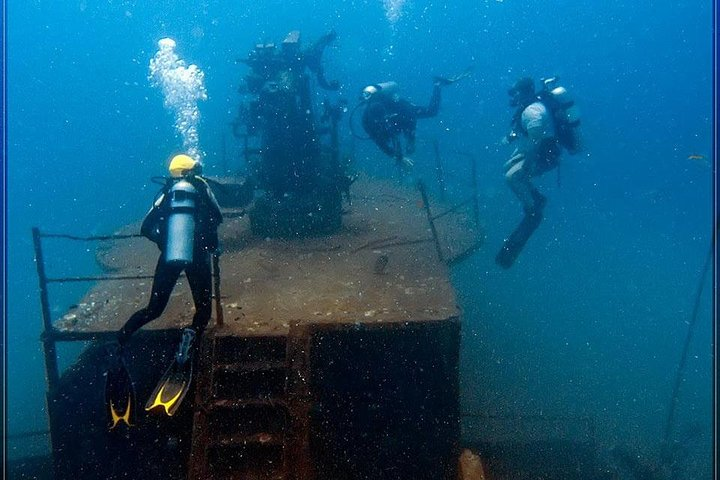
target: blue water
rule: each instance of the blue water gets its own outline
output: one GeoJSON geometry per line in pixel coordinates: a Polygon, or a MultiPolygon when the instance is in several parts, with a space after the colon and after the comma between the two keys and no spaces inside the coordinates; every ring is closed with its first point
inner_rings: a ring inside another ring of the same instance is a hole
{"type": "MultiPolygon", "coordinates": [[[[454,74],[473,64],[474,76],[445,90],[440,117],[419,123],[419,139],[436,138],[444,149],[471,152],[478,158],[482,211],[487,237],[486,246],[452,273],[464,314],[461,376],[463,411],[505,415],[587,415],[595,420],[598,442],[609,448],[619,444],[650,458],[658,453],[673,382],[712,228],[712,12],[710,2],[630,0],[524,0],[393,1],[399,18],[390,18],[382,0],[146,1],[123,0],[57,2],[29,0],[7,3],[7,354],[7,425],[9,435],[47,429],[39,299],[30,228],[81,235],[110,233],[143,215],[155,190],[148,178],[164,174],[164,162],[180,145],[159,91],[148,84],[148,63],[160,38],[173,37],[183,57],[204,69],[209,100],[201,105],[200,140],[209,174],[220,174],[221,145],[231,139],[229,125],[237,111],[239,84],[247,68],[238,62],[257,42],[280,41],[291,29],[300,29],[308,43],[334,27],[339,40],[325,55],[327,77],[343,82],[341,94],[353,103],[365,84],[397,79],[403,94],[421,104],[429,99],[432,74],[454,74]],[[505,91],[523,74],[537,78],[558,74],[576,97],[582,111],[586,152],[563,162],[560,187],[553,172],[536,182],[549,199],[544,221],[514,268],[502,271],[493,262],[495,252],[522,212],[504,183],[502,165],[510,152],[499,144],[511,116],[505,91]]],[[[678,407],[678,431],[686,432],[694,463],[684,478],[710,478],[711,424],[711,297],[707,280],[678,407]]],[[[89,273],[95,268],[89,247],[50,245],[49,275],[89,273]]],[[[391,175],[374,146],[352,140],[345,129],[345,147],[355,146],[358,170],[391,175]]],[[[69,289],[50,289],[56,317],[82,296],[82,285],[69,289]]],[[[10,438],[10,457],[41,453],[48,446],[10,438]]],[[[416,160],[419,173],[431,171],[431,157],[420,149],[416,160]]],[[[449,155],[448,171],[467,172],[463,157],[449,155]]]]}

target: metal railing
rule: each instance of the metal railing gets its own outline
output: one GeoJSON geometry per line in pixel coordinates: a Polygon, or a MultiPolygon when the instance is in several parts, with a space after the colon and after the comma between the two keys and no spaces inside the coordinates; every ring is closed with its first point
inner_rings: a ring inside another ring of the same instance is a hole
{"type": "MultiPolygon", "coordinates": [[[[472,194],[467,198],[454,205],[438,214],[432,215],[430,201],[426,186],[423,182],[419,182],[417,186],[422,198],[422,203],[425,210],[438,258],[442,262],[450,266],[454,265],[466,259],[483,245],[483,241],[479,234],[481,228],[479,214],[479,197],[477,177],[477,160],[472,154],[461,152],[454,153],[469,158],[471,166],[471,186],[472,194]],[[472,219],[478,235],[470,246],[461,252],[451,257],[446,257],[441,246],[436,221],[450,214],[455,214],[468,205],[472,206],[472,219]]],[[[437,142],[433,142],[433,146],[435,162],[435,170],[440,191],[441,199],[445,198],[446,190],[442,157],[437,142]]]]}
{"type": "Polygon", "coordinates": [[[54,391],[59,380],[59,375],[57,362],[56,341],[92,340],[104,335],[96,333],[69,333],[61,332],[54,327],[51,312],[48,287],[50,283],[62,283],[112,281],[148,279],[153,277],[150,275],[134,275],[76,276],[53,278],[47,276],[45,268],[45,262],[42,239],[63,239],[75,241],[113,241],[141,237],[137,234],[131,235],[81,236],[41,233],[38,227],[34,227],[32,231],[37,273],[38,277],[43,329],[41,336],[43,346],[48,387],[50,392],[54,391]]]}
{"type": "Polygon", "coordinates": [[[54,442],[52,437],[56,427],[57,415],[54,399],[59,383],[59,373],[56,343],[60,341],[91,340],[103,335],[95,333],[91,334],[67,334],[56,329],[53,323],[51,312],[49,296],[49,284],[54,283],[83,282],[92,282],[110,280],[123,280],[152,278],[148,275],[126,276],[80,276],[53,278],[47,276],[42,242],[44,238],[64,239],[75,241],[96,241],[119,240],[138,237],[141,235],[126,235],[92,236],[85,237],[61,234],[53,234],[41,233],[38,227],[33,227],[32,231],[36,268],[37,269],[43,328],[41,335],[41,339],[43,347],[47,385],[46,400],[48,416],[50,442],[53,453],[53,458],[57,458],[54,442]]]}

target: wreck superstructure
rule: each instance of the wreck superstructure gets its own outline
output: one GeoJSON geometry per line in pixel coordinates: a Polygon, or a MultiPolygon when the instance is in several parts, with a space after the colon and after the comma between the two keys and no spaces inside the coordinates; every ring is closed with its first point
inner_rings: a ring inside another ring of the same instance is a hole
{"type": "MultiPolygon", "coordinates": [[[[43,339],[48,383],[47,395],[54,478],[112,479],[129,478],[325,480],[441,480],[457,478],[460,451],[459,365],[461,316],[449,273],[450,266],[464,259],[482,245],[474,157],[465,154],[469,197],[453,205],[443,200],[445,189],[440,150],[436,142],[428,156],[436,161],[433,185],[410,185],[349,173],[340,160],[338,125],[344,104],[325,102],[320,121],[311,102],[309,71],[317,75],[319,57],[329,36],[308,50],[301,50],[297,32],[290,33],[279,51],[273,44],[259,44],[245,62],[252,70],[245,79],[252,98],[245,111],[249,121],[233,130],[241,141],[249,179],[222,178],[212,182],[226,218],[219,231],[223,251],[215,273],[215,316],[201,342],[193,389],[173,418],[140,412],[134,425],[109,431],[104,412],[104,348],[132,313],[147,303],[157,252],[155,245],[136,234],[140,226],[131,224],[115,235],[92,237],[47,234],[35,228],[34,236],[44,327],[43,339]],[[49,278],[44,269],[43,242],[59,237],[71,241],[101,242],[94,255],[104,274],[84,277],[49,278]],[[88,281],[94,284],[76,306],[57,320],[51,314],[49,284],[88,281]],[[57,342],[84,341],[88,345],[75,363],[61,373],[57,365],[57,342]]],[[[192,323],[193,303],[185,278],[181,278],[163,315],[140,330],[128,345],[128,366],[142,405],[171,359],[182,328],[192,323]]]]}
{"type": "MultiPolygon", "coordinates": [[[[340,163],[338,125],[343,103],[324,102],[324,115],[315,115],[310,86],[311,72],[326,89],[334,88],[324,78],[319,56],[334,36],[330,33],[308,49],[301,49],[299,32],[291,32],[278,50],[273,44],[257,45],[248,58],[249,121],[233,132],[241,139],[248,172],[246,179],[226,178],[211,181],[226,218],[219,231],[223,252],[215,267],[215,320],[201,339],[193,389],[173,418],[136,412],[136,425],[108,430],[103,412],[104,343],[112,340],[129,315],[146,304],[158,249],[137,234],[137,224],[109,237],[64,237],[69,240],[102,242],[95,255],[103,276],[49,279],[45,274],[42,243],[54,235],[34,232],[44,318],[49,414],[55,478],[155,478],[159,475],[192,479],[448,479],[456,476],[459,434],[458,377],[460,317],[447,266],[480,246],[477,195],[456,207],[431,207],[430,190],[423,184],[408,186],[352,174],[340,163]],[[49,310],[48,283],[69,281],[96,281],[79,304],[55,322],[49,310]],[[59,375],[55,345],[59,341],[90,341],[76,363],[59,375]]],[[[191,323],[194,302],[182,277],[163,315],[137,332],[128,346],[128,365],[139,399],[146,398],[172,356],[181,329],[191,323]]]]}
{"type": "MultiPolygon", "coordinates": [[[[453,235],[434,237],[420,192],[378,180],[360,179],[351,195],[352,205],[336,235],[296,239],[272,239],[253,236],[247,216],[227,220],[220,231],[225,250],[219,271],[224,324],[211,326],[203,342],[194,396],[187,399],[177,417],[163,418],[141,415],[141,422],[123,434],[107,431],[102,412],[102,342],[111,339],[128,316],[145,303],[156,248],[144,239],[121,235],[105,240],[111,244],[97,252],[98,261],[110,274],[90,290],[84,299],[46,332],[47,341],[90,340],[94,342],[48,392],[57,479],[80,475],[84,478],[149,478],[169,469],[186,478],[452,478],[456,469],[459,433],[458,387],[459,315],[446,261],[438,257],[437,244],[448,257],[477,235],[470,228],[440,229],[453,235]]],[[[190,321],[193,311],[189,290],[181,281],[164,315],[141,330],[130,345],[130,368],[140,397],[146,396],[166,365],[177,342],[178,331],[190,321]]]]}

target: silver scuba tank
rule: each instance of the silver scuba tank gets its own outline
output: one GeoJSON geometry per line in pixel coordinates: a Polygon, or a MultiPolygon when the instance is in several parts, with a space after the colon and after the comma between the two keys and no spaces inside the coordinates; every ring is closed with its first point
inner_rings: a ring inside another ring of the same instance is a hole
{"type": "Polygon", "coordinates": [[[192,263],[193,257],[195,230],[195,215],[197,190],[188,180],[179,180],[172,187],[168,193],[170,197],[169,201],[170,211],[168,216],[165,255],[165,261],[169,263],[180,263],[186,265],[192,263]]]}
{"type": "Polygon", "coordinates": [[[579,153],[582,149],[582,144],[581,135],[579,127],[581,122],[581,114],[574,100],[567,90],[562,86],[554,86],[557,82],[557,76],[543,81],[544,85],[550,96],[558,107],[554,112],[556,122],[560,127],[563,132],[561,143],[567,150],[571,154],[579,153]]]}
{"type": "Polygon", "coordinates": [[[573,99],[564,87],[558,86],[549,91],[550,93],[562,108],[563,120],[571,126],[575,126],[579,124],[580,118],[580,112],[573,99]]]}
{"type": "Polygon", "coordinates": [[[399,99],[399,88],[397,83],[393,81],[389,81],[387,82],[382,82],[377,84],[378,92],[383,96],[389,99],[396,101],[399,99]]]}

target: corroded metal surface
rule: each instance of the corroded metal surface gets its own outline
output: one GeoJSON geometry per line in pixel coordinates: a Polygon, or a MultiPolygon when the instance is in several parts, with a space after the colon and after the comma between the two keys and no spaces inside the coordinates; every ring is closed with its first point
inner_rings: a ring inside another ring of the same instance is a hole
{"type": "MultiPolygon", "coordinates": [[[[227,218],[220,231],[224,251],[221,259],[222,301],[226,325],[219,334],[238,335],[284,335],[293,322],[383,322],[443,319],[457,315],[457,308],[446,265],[438,260],[419,195],[415,189],[381,181],[360,180],[353,185],[352,204],[348,206],[341,231],[331,236],[293,240],[262,239],[250,235],[247,217],[227,218]],[[376,267],[379,261],[385,263],[380,272],[376,267]]],[[[96,284],[79,304],[55,325],[60,331],[99,332],[118,330],[132,313],[147,304],[152,280],[138,280],[103,282],[96,284]]],[[[108,271],[118,275],[152,275],[159,251],[150,241],[139,238],[118,242],[97,252],[98,262],[108,271]]],[[[145,327],[151,329],[174,329],[190,323],[194,310],[187,281],[181,278],[162,317],[145,327]]],[[[446,241],[459,242],[473,235],[459,222],[442,231],[446,241]]]]}

